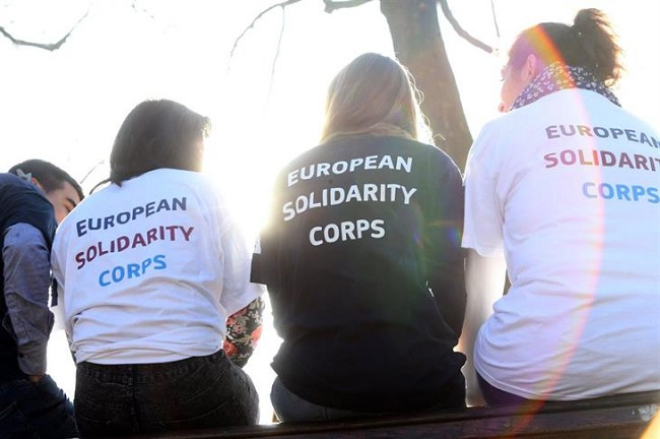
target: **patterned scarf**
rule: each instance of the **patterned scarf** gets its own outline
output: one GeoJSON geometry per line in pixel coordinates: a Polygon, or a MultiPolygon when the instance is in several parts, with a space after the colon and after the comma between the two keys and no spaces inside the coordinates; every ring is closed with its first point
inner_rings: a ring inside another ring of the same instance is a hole
{"type": "Polygon", "coordinates": [[[576,88],[590,90],[594,91],[605,97],[617,106],[621,106],[617,98],[602,82],[595,78],[593,74],[583,67],[570,66],[557,62],[548,66],[527,85],[522,92],[514,102],[510,109],[511,110],[530,104],[543,97],[557,91],[565,89],[576,88]]]}

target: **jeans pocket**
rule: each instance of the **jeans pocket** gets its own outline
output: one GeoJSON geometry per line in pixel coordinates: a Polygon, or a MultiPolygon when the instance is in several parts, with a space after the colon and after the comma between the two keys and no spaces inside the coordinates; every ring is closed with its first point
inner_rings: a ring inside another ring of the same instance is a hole
{"type": "Polygon", "coordinates": [[[80,434],[86,436],[124,435],[136,433],[134,416],[132,416],[133,410],[129,396],[130,388],[117,383],[107,382],[86,378],[77,382],[76,387],[74,410],[76,423],[80,434]]]}
{"type": "Polygon", "coordinates": [[[141,408],[141,423],[150,431],[178,430],[255,424],[258,420],[258,396],[250,379],[239,367],[234,365],[227,358],[219,358],[212,361],[201,361],[194,359],[190,362],[201,363],[200,367],[188,368],[184,374],[168,374],[166,379],[159,379],[155,382],[138,389],[136,395],[141,408]]]}
{"type": "Polygon", "coordinates": [[[131,422],[121,422],[125,420],[114,422],[111,420],[101,420],[88,418],[77,411],[75,417],[78,430],[81,436],[90,437],[100,437],[120,435],[128,435],[136,433],[136,430],[131,422]]]}
{"type": "Polygon", "coordinates": [[[12,402],[8,406],[0,408],[0,439],[39,439],[39,435],[33,430],[23,413],[20,410],[16,402],[12,402]]]}
{"type": "Polygon", "coordinates": [[[251,424],[247,418],[243,405],[232,397],[228,397],[222,404],[212,408],[208,412],[185,419],[171,420],[162,423],[166,430],[190,430],[202,428],[211,428],[251,424]]]}

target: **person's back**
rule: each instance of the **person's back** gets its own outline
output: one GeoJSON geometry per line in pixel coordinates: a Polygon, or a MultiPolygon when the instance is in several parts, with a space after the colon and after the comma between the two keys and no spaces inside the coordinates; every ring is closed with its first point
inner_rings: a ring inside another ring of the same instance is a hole
{"type": "MultiPolygon", "coordinates": [[[[53,235],[57,224],[83,197],[81,188],[67,173],[49,162],[34,159],[25,161],[15,166],[6,174],[0,174],[0,244],[3,253],[0,259],[0,367],[0,437],[69,438],[77,435],[71,402],[48,374],[46,361],[47,345],[54,319],[49,309],[51,276],[49,258],[53,235]]],[[[56,305],[56,295],[51,300],[56,305]]]]}
{"type": "Polygon", "coordinates": [[[232,285],[223,285],[227,263],[232,263],[236,255],[224,253],[229,248],[212,245],[225,240],[235,232],[228,213],[206,178],[199,173],[172,169],[158,169],[126,181],[120,186],[113,184],[93,194],[61,224],[53,251],[53,259],[57,273],[64,273],[63,280],[74,271],[76,282],[66,286],[63,296],[66,329],[71,336],[71,349],[77,362],[89,361],[100,364],[148,363],[157,358],[159,362],[174,361],[215,352],[224,334],[223,308],[242,309],[248,303],[235,304],[230,294],[232,285]],[[218,291],[225,292],[220,301],[218,291]]]}
{"type": "MultiPolygon", "coordinates": [[[[3,208],[0,212],[0,248],[4,249],[6,232],[13,226],[25,224],[35,228],[37,232],[41,233],[47,246],[51,245],[53,235],[57,225],[54,220],[52,207],[46,198],[31,184],[12,174],[0,174],[0,204],[3,208]]],[[[25,373],[20,369],[18,359],[18,347],[12,327],[8,322],[0,326],[0,382],[5,382],[24,377],[25,373]]],[[[0,279],[2,316],[9,320],[7,301],[13,298],[7,298],[4,286],[6,276],[2,275],[0,279]]],[[[0,258],[0,268],[4,274],[5,264],[5,258],[0,258]]],[[[52,325],[52,315],[49,316],[52,325]]]]}
{"type": "MultiPolygon", "coordinates": [[[[530,71],[527,85],[511,95],[512,112],[486,125],[471,149],[466,175],[466,223],[463,244],[484,257],[505,254],[511,289],[494,304],[494,315],[485,322],[475,340],[474,363],[487,402],[504,403],[524,399],[562,401],[597,397],[613,394],[657,390],[660,386],[660,370],[655,366],[660,356],[660,195],[658,185],[660,168],[659,135],[654,129],[620,107],[615,95],[594,76],[598,71],[567,61],[534,68],[535,56],[530,54],[520,72],[530,71]]],[[[514,45],[503,89],[503,99],[518,70],[513,70],[517,53],[514,45]]],[[[586,10],[575,23],[593,23],[599,15],[586,10]]],[[[556,26],[557,32],[576,32],[567,27],[556,26]]],[[[480,276],[478,271],[468,274],[469,278],[480,276]]]]}
{"type": "MultiPolygon", "coordinates": [[[[489,183],[501,204],[506,223],[503,237],[512,288],[495,306],[496,318],[487,320],[478,337],[475,365],[482,377],[499,388],[531,399],[548,398],[555,400],[588,398],[607,394],[648,390],[660,381],[660,369],[651,366],[660,358],[660,322],[659,277],[660,245],[658,176],[660,160],[654,143],[660,138],[650,127],[596,93],[589,91],[565,90],[518,110],[484,128],[482,148],[472,151],[472,165],[493,177],[477,189],[486,190],[489,183]]],[[[466,230],[466,238],[471,240],[473,230],[466,230]]]]}
{"type": "Polygon", "coordinates": [[[323,142],[286,165],[276,181],[270,221],[261,236],[261,277],[267,285],[273,309],[274,325],[284,340],[272,364],[278,375],[270,395],[276,413],[282,422],[315,421],[416,410],[464,407],[464,381],[460,369],[466,357],[453,350],[460,334],[465,309],[464,264],[458,241],[462,227],[462,180],[458,168],[448,156],[434,146],[417,142],[416,104],[406,71],[394,60],[375,54],[364,54],[343,68],[330,86],[323,142]]]}
{"type": "Polygon", "coordinates": [[[462,290],[462,267],[455,267],[451,245],[457,243],[458,223],[461,214],[460,203],[451,204],[462,196],[460,175],[452,161],[435,147],[396,137],[363,135],[338,138],[311,150],[283,169],[274,203],[282,213],[262,239],[262,257],[277,258],[269,261],[276,272],[268,283],[275,316],[275,325],[284,340],[272,364],[282,382],[294,393],[328,406],[366,412],[410,410],[432,406],[446,383],[456,377],[464,357],[453,352],[460,329],[460,310],[451,307],[451,296],[462,290]],[[438,294],[447,307],[441,311],[432,294],[438,294]],[[444,218],[447,224],[432,224],[439,218],[444,218]]]}
{"type": "Polygon", "coordinates": [[[210,125],[207,119],[172,100],[142,102],[128,115],[118,133],[111,156],[111,185],[91,195],[58,229],[53,246],[53,271],[63,300],[65,328],[77,366],[75,415],[81,437],[120,435],[257,423],[258,397],[250,378],[229,360],[222,349],[227,317],[254,301],[263,290],[249,282],[250,268],[249,249],[228,207],[206,178],[200,174],[204,138],[210,125]]]}

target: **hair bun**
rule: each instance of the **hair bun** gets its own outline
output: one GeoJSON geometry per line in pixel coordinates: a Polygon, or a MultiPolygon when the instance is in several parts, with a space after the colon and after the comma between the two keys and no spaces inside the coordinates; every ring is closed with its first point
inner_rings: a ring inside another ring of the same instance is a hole
{"type": "Polygon", "coordinates": [[[603,16],[602,12],[594,8],[590,8],[586,9],[579,10],[574,19],[573,24],[573,28],[578,31],[587,27],[594,22],[598,22],[598,18],[603,16]]]}
{"type": "Polygon", "coordinates": [[[619,58],[621,51],[609,20],[605,13],[595,8],[586,8],[578,11],[575,17],[571,28],[585,52],[585,65],[589,67],[598,79],[611,86],[619,79],[622,68],[619,58]]]}

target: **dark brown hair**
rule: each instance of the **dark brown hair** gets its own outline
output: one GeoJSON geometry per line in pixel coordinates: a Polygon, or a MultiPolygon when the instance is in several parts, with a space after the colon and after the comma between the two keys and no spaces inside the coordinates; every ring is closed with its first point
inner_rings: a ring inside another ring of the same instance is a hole
{"type": "Polygon", "coordinates": [[[509,51],[509,65],[518,70],[523,66],[529,54],[533,54],[539,57],[548,65],[555,62],[562,62],[568,65],[587,68],[598,79],[608,86],[613,86],[620,77],[623,68],[620,61],[622,50],[618,45],[616,36],[606,15],[598,9],[582,9],[577,13],[572,26],[560,23],[540,23],[527,29],[520,33],[509,51]]]}
{"type": "Polygon", "coordinates": [[[79,183],[64,170],[49,162],[38,159],[30,159],[15,165],[10,168],[8,172],[18,176],[20,171],[25,174],[30,174],[32,178],[36,179],[42,187],[44,192],[49,193],[55,190],[62,189],[66,181],[76,190],[80,200],[84,199],[84,193],[79,183]]]}
{"type": "Polygon", "coordinates": [[[110,182],[120,185],[124,181],[155,169],[166,168],[194,171],[201,170],[201,152],[198,144],[210,133],[210,120],[190,110],[182,104],[169,100],[148,100],[137,105],[126,117],[116,137],[110,157],[110,182]]]}

